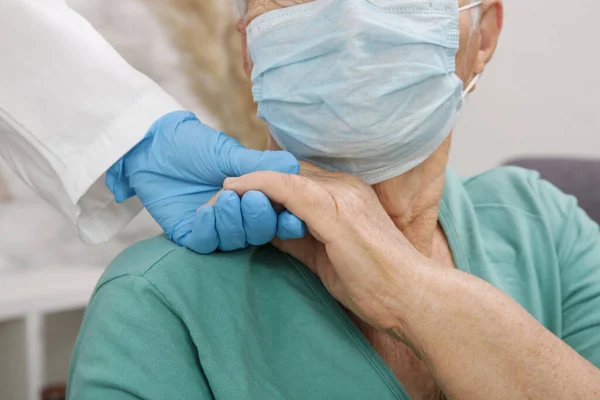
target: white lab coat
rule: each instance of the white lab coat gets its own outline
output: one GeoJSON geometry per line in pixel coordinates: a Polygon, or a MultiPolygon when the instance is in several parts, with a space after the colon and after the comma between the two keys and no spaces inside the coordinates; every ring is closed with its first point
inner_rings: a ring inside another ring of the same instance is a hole
{"type": "Polygon", "coordinates": [[[182,109],[180,105],[149,78],[132,68],[94,29],[86,20],[67,6],[64,0],[0,0],[0,155],[32,189],[77,225],[79,236],[87,243],[98,243],[107,240],[128,223],[143,208],[137,197],[118,205],[104,183],[104,173],[142,138],[154,121],[169,112],[182,109]]]}

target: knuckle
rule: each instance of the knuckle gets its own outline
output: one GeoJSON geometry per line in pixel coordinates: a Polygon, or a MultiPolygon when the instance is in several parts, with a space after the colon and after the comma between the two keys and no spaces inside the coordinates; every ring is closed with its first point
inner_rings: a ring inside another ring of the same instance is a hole
{"type": "Polygon", "coordinates": [[[362,197],[357,192],[352,190],[347,190],[338,200],[341,209],[347,213],[353,214],[362,209],[365,203],[362,197]]]}
{"type": "Polygon", "coordinates": [[[293,178],[297,178],[296,176],[288,174],[282,174],[280,179],[282,180],[284,186],[288,188],[293,189],[296,184],[296,179],[293,178]]]}
{"type": "Polygon", "coordinates": [[[302,176],[292,175],[284,175],[285,183],[286,187],[288,187],[290,195],[292,196],[296,194],[306,192],[310,183],[310,179],[302,176]]]}
{"type": "Polygon", "coordinates": [[[367,209],[372,189],[359,178],[353,177],[344,177],[337,191],[336,201],[338,205],[339,210],[348,215],[353,216],[363,212],[367,209]]]}

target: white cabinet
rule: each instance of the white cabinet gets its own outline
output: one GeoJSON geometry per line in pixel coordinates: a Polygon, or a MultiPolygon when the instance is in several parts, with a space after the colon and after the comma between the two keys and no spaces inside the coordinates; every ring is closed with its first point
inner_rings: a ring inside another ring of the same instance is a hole
{"type": "Polygon", "coordinates": [[[66,381],[71,352],[80,326],[84,310],[96,284],[103,272],[103,268],[91,267],[46,267],[35,269],[13,269],[0,272],[0,400],[39,400],[43,385],[66,381]]]}

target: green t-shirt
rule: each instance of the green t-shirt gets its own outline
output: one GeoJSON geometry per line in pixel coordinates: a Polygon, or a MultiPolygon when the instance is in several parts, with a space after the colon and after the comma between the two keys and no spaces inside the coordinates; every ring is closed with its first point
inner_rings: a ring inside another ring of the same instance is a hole
{"type": "MultiPolygon", "coordinates": [[[[409,399],[402,386],[341,307],[328,293],[317,278],[298,262],[269,246],[203,256],[178,247],[163,236],[132,246],[117,258],[102,277],[91,300],[75,347],[69,378],[68,399],[195,399],[259,399],[324,399],[409,399]]],[[[440,209],[440,222],[448,238],[457,268],[486,280],[513,297],[541,323],[595,365],[600,367],[600,236],[598,226],[578,207],[574,198],[565,195],[532,172],[514,168],[501,168],[464,181],[449,171],[440,209]]]]}

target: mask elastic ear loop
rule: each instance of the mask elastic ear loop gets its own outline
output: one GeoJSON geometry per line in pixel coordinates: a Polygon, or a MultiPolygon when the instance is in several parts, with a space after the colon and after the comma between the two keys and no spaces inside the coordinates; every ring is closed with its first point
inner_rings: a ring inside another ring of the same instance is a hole
{"type": "Polygon", "coordinates": [[[481,76],[481,74],[477,74],[466,87],[462,94],[462,96],[464,99],[475,86],[479,80],[481,76]]]}
{"type": "Polygon", "coordinates": [[[483,2],[482,0],[481,1],[477,1],[475,2],[459,8],[458,11],[460,12],[464,11],[480,6],[483,2]]]}

